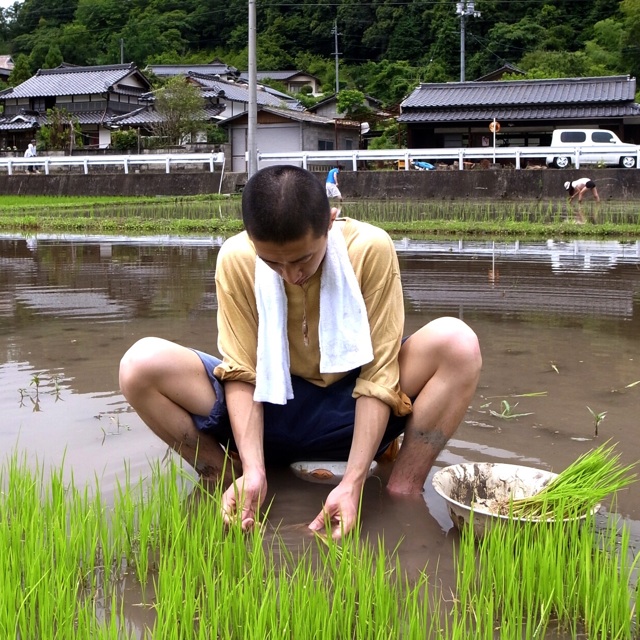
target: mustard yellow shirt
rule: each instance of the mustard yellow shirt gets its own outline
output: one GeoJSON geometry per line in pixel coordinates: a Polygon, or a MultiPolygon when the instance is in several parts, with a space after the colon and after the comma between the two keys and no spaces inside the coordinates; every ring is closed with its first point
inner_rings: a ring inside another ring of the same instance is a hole
{"type": "MultiPolygon", "coordinates": [[[[343,231],[348,253],[361,289],[368,314],[374,355],[374,360],[362,367],[353,392],[354,397],[371,396],[383,400],[397,416],[411,413],[411,401],[400,389],[398,356],[404,327],[404,305],[398,260],[391,238],[382,230],[366,223],[347,218],[339,218],[333,223],[343,231]]],[[[234,380],[255,384],[258,325],[258,315],[255,297],[255,249],[247,234],[243,232],[227,240],[221,248],[218,256],[215,276],[218,305],[218,346],[224,362],[215,369],[215,375],[223,381],[234,380]]],[[[329,386],[347,373],[324,374],[319,371],[320,355],[318,331],[321,266],[304,288],[284,282],[288,304],[287,321],[291,373],[321,387],[329,386]],[[305,305],[307,318],[309,344],[305,347],[302,323],[305,305]]]]}

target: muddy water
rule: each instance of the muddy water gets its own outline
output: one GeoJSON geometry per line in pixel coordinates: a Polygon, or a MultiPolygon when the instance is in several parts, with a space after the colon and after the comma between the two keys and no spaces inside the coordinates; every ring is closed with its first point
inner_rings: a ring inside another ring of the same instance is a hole
{"type": "MultiPolygon", "coordinates": [[[[485,359],[480,385],[463,423],[440,457],[437,468],[458,462],[479,461],[519,463],[557,472],[595,445],[609,438],[618,443],[624,464],[638,460],[639,444],[640,372],[640,243],[576,241],[567,242],[415,241],[400,238],[396,243],[401,260],[408,333],[438,315],[454,315],[467,321],[479,335],[485,359]],[[590,410],[603,416],[595,439],[595,420],[590,410]]],[[[22,450],[30,461],[58,465],[63,461],[78,483],[98,480],[102,491],[109,497],[128,465],[130,475],[147,475],[150,461],[164,456],[165,448],[129,409],[118,390],[117,372],[119,357],[137,338],[153,335],[216,352],[214,264],[222,238],[141,238],[52,236],[26,237],[0,235],[0,446],[4,454],[22,450]]],[[[382,467],[365,489],[364,527],[367,532],[383,534],[390,549],[400,541],[399,556],[411,572],[432,566],[446,583],[450,579],[452,547],[457,535],[444,503],[427,481],[421,498],[391,499],[382,488],[389,468],[382,467]]],[[[295,545],[305,538],[304,527],[317,513],[328,488],[298,480],[286,471],[270,477],[270,492],[275,496],[270,521],[281,524],[285,539],[295,545]]],[[[620,495],[615,511],[631,526],[635,545],[640,537],[640,491],[633,487],[620,495]]]]}

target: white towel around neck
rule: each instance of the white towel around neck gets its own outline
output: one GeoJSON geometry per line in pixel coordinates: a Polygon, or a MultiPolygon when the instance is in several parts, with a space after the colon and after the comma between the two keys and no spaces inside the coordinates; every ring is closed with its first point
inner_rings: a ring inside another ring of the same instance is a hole
{"type": "MultiPolygon", "coordinates": [[[[334,224],[329,232],[326,252],[322,265],[320,292],[319,338],[320,350],[320,373],[348,372],[373,360],[373,351],[366,308],[358,282],[348,255],[346,243],[339,224],[334,224]]],[[[290,361],[287,331],[287,301],[283,279],[260,258],[256,258],[255,281],[256,300],[258,312],[258,342],[256,376],[255,401],[284,405],[293,395],[290,372],[290,361]]]]}

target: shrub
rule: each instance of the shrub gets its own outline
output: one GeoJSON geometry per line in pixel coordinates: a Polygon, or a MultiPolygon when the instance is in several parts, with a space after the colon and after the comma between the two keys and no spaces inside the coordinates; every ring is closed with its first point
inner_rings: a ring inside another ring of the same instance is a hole
{"type": "Polygon", "coordinates": [[[138,144],[138,133],[133,129],[129,129],[127,130],[116,130],[111,132],[111,146],[115,149],[121,151],[126,151],[136,149],[138,144]]]}

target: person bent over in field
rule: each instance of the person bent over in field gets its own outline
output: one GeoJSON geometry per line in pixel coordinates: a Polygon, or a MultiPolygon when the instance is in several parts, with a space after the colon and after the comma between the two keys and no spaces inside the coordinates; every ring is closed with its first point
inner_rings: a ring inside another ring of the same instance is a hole
{"type": "Polygon", "coordinates": [[[219,478],[229,452],[237,452],[242,470],[224,491],[221,508],[227,521],[240,520],[244,529],[251,527],[266,495],[269,466],[304,460],[347,461],[340,484],[331,489],[309,529],[320,531],[330,521],[331,535],[337,539],[356,525],[361,494],[371,463],[401,434],[405,434],[386,486],[391,494],[420,494],[434,461],[457,428],[476,389],[482,360],[476,335],[464,322],[452,317],[436,318],[403,340],[404,306],[398,259],[391,239],[382,229],[351,219],[337,217],[337,209],[331,209],[323,184],[312,174],[296,166],[271,166],[256,172],[243,189],[242,208],[245,231],[227,240],[220,249],[216,269],[217,317],[219,358],[153,336],[136,342],[123,356],[119,370],[122,393],[151,430],[182,455],[205,478],[219,478]]]}

